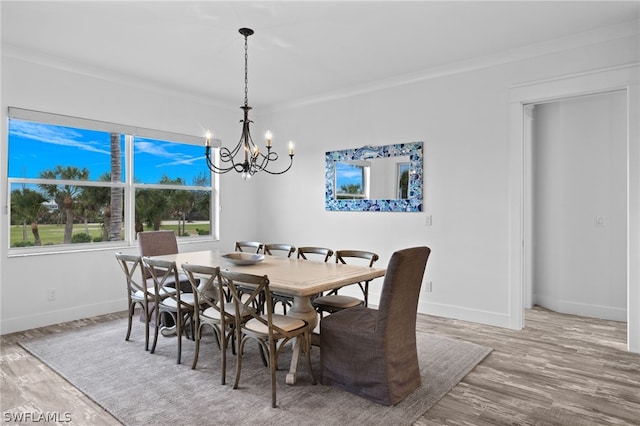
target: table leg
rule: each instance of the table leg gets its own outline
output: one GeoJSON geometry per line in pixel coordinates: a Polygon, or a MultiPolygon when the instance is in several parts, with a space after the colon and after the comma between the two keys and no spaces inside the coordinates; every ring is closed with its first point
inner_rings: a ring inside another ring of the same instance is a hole
{"type": "MultiPolygon", "coordinates": [[[[287,315],[289,315],[304,320],[309,324],[311,333],[318,323],[318,317],[316,312],[311,303],[310,297],[294,297],[293,304],[287,315]]],[[[289,372],[286,377],[286,383],[290,385],[294,385],[296,381],[297,370],[303,346],[300,338],[296,338],[293,344],[293,350],[289,372]]]]}

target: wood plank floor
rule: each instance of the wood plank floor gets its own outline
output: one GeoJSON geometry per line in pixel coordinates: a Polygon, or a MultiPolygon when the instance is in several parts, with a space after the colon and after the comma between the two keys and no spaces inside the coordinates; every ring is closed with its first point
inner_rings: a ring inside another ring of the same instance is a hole
{"type": "MultiPolygon", "coordinates": [[[[418,315],[418,330],[461,339],[491,347],[495,350],[435,406],[415,423],[419,426],[434,425],[598,425],[621,424],[640,425],[640,355],[626,352],[626,324],[554,313],[537,307],[526,312],[526,327],[522,332],[425,315],[418,315]]],[[[123,317],[123,312],[6,335],[0,337],[0,408],[2,412],[1,424],[17,424],[8,413],[59,413],[59,419],[65,420],[64,413],[69,413],[72,425],[119,425],[116,420],[78,390],[21,348],[16,342],[48,334],[123,317]]]]}

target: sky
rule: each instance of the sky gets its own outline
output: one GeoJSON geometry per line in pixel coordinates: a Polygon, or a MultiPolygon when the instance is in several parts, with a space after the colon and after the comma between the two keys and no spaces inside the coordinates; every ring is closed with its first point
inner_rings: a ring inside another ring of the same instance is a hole
{"type": "MultiPolygon", "coordinates": [[[[96,181],[103,175],[110,172],[111,155],[110,150],[110,133],[10,119],[9,124],[9,176],[15,178],[39,178],[42,171],[54,169],[58,165],[89,169],[89,180],[96,181]]],[[[142,138],[134,138],[134,182],[158,183],[164,174],[172,180],[180,178],[188,185],[193,184],[196,177],[203,174],[209,178],[209,172],[204,161],[204,146],[180,144],[142,138]]],[[[124,156],[124,135],[121,135],[123,182],[125,165],[124,156]]]]}

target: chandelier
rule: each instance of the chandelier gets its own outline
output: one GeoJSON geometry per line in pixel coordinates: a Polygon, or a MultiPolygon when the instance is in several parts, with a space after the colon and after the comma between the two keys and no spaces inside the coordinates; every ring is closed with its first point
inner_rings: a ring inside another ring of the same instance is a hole
{"type": "Polygon", "coordinates": [[[291,168],[294,156],[293,143],[289,141],[289,151],[290,163],[286,169],[279,171],[273,171],[268,169],[272,161],[278,161],[278,154],[272,150],[272,136],[269,131],[265,134],[266,142],[266,152],[261,152],[259,147],[253,141],[250,132],[250,121],[248,117],[249,112],[252,108],[248,104],[248,50],[247,37],[255,33],[251,28],[242,28],[238,30],[245,38],[245,73],[244,106],[239,107],[245,112],[242,121],[242,134],[236,146],[231,150],[225,147],[219,147],[219,157],[220,165],[216,165],[212,158],[211,144],[212,134],[207,130],[205,142],[205,154],[208,167],[212,172],[223,174],[233,170],[240,173],[244,180],[248,180],[255,174],[261,171],[274,175],[283,174],[291,168]]]}

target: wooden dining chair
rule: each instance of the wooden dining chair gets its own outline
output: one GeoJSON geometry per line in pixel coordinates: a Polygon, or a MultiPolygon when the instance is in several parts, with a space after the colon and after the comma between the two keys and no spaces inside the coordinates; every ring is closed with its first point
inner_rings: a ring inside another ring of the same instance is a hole
{"type": "Polygon", "coordinates": [[[235,305],[236,336],[239,343],[234,389],[238,388],[241,372],[244,349],[247,342],[252,339],[258,343],[262,351],[268,355],[269,359],[268,365],[270,370],[272,394],[271,401],[272,408],[276,408],[276,371],[280,352],[287,342],[295,338],[301,339],[312,383],[316,384],[311,364],[310,353],[310,335],[309,324],[302,320],[287,315],[274,314],[271,305],[271,295],[268,276],[261,276],[221,270],[220,275],[224,284],[228,287],[235,305]],[[264,298],[266,305],[265,313],[259,313],[251,308],[253,301],[260,297],[264,298]],[[248,298],[243,298],[238,291],[239,284],[254,289],[248,298]],[[247,321],[239,314],[246,311],[250,312],[251,318],[247,321]]]}
{"type": "MultiPolygon", "coordinates": [[[[235,241],[235,252],[245,252],[254,253],[258,254],[263,252],[264,244],[258,241],[235,241]]],[[[264,312],[264,301],[257,299],[253,301],[254,305],[254,308],[260,312],[264,312]]],[[[245,293],[250,292],[250,289],[246,289],[241,287],[239,289],[241,294],[245,293]]]]}
{"type": "MultiPolygon", "coordinates": [[[[226,359],[227,348],[230,341],[233,354],[235,354],[235,303],[227,302],[223,288],[220,284],[219,274],[220,268],[209,266],[189,264],[183,264],[182,268],[191,283],[194,297],[194,326],[195,348],[192,369],[196,368],[199,356],[201,338],[204,326],[209,326],[213,329],[221,355],[221,385],[226,383],[226,359]]],[[[245,310],[240,316],[243,322],[251,317],[245,310]]]]}
{"type": "MultiPolygon", "coordinates": [[[[281,256],[289,258],[296,252],[296,247],[289,244],[281,244],[278,243],[274,244],[264,244],[264,255],[281,256]]],[[[287,312],[287,308],[290,308],[293,304],[293,297],[278,293],[272,291],[272,306],[275,310],[278,304],[282,305],[282,310],[285,315],[287,312]]]]}
{"type": "MultiPolygon", "coordinates": [[[[182,344],[182,337],[186,332],[187,323],[191,326],[192,334],[194,329],[193,314],[195,310],[194,305],[194,294],[191,292],[184,292],[175,283],[180,282],[178,269],[175,262],[156,258],[142,257],[143,262],[151,274],[154,286],[155,308],[155,325],[154,340],[151,349],[151,354],[155,352],[162,314],[171,316],[176,327],[177,343],[177,364],[181,364],[182,344]]],[[[191,285],[187,278],[187,282],[191,285]]]]}
{"type": "MultiPolygon", "coordinates": [[[[363,294],[363,300],[355,297],[337,294],[339,289],[333,290],[322,296],[313,299],[312,304],[322,317],[324,313],[334,313],[341,310],[358,306],[368,306],[369,281],[365,281],[357,283],[363,294]]],[[[336,253],[336,263],[347,264],[346,260],[357,259],[363,259],[371,268],[379,258],[377,254],[372,252],[359,250],[338,250],[336,253]]]]}
{"type": "MultiPolygon", "coordinates": [[[[153,231],[137,232],[137,238],[140,256],[147,257],[176,254],[178,253],[178,246],[175,233],[171,230],[157,230],[153,231]]],[[[179,288],[184,292],[192,292],[191,287],[188,280],[184,274],[180,271],[178,277],[179,288]]],[[[161,322],[161,333],[166,336],[175,334],[175,324],[161,322]]],[[[150,308],[151,314],[151,325],[155,324],[154,318],[155,314],[153,311],[154,305],[152,304],[150,308]]],[[[147,279],[151,282],[151,274],[145,266],[145,274],[147,279]]],[[[173,277],[168,277],[169,282],[173,281],[173,277]]]]}
{"type": "Polygon", "coordinates": [[[149,331],[151,315],[151,308],[155,302],[155,297],[153,291],[153,287],[148,288],[141,256],[129,255],[118,252],[115,256],[125,276],[126,280],[128,307],[128,326],[125,341],[129,340],[132,328],[132,323],[136,305],[139,305],[141,309],[141,316],[144,321],[145,331],[145,351],[149,351],[149,331]]]}

